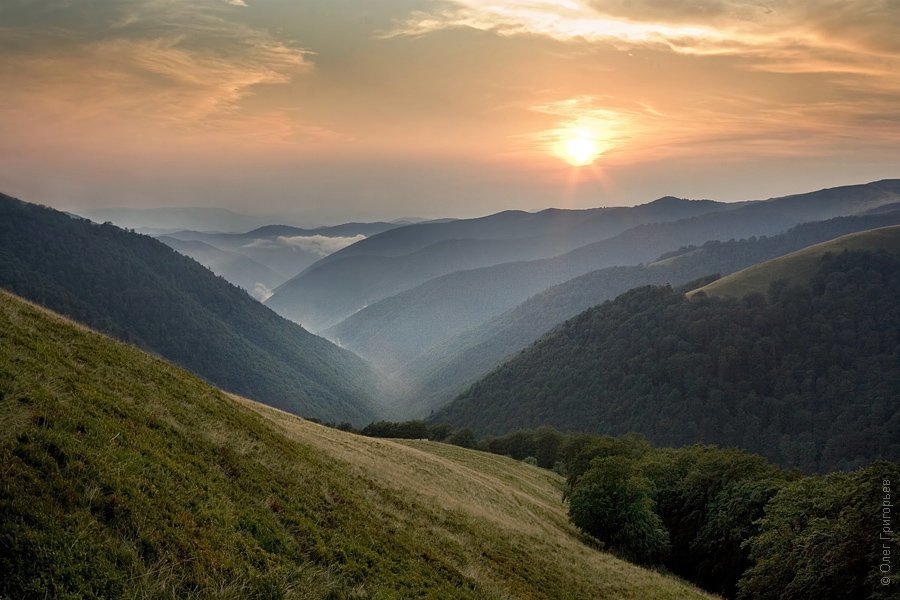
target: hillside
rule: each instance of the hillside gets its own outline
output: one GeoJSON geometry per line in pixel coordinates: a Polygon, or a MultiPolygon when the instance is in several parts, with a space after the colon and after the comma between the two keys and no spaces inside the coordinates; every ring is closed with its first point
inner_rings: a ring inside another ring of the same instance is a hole
{"type": "Polygon", "coordinates": [[[783,234],[725,242],[709,242],[699,247],[688,247],[647,265],[608,268],[592,272],[547,289],[507,312],[463,332],[414,358],[397,377],[403,384],[402,396],[397,401],[397,410],[402,417],[423,417],[447,403],[482,376],[559,324],[585,310],[635,287],[646,285],[680,284],[712,274],[727,274],[819,242],[854,232],[900,223],[900,210],[890,214],[860,217],[844,217],[800,225],[783,234]]]}
{"type": "Polygon", "coordinates": [[[582,210],[565,210],[551,209],[535,213],[508,211],[480,218],[438,223],[427,223],[398,228],[367,238],[322,259],[295,278],[278,288],[267,304],[281,314],[319,332],[373,303],[445,274],[508,262],[543,258],[557,255],[586,244],[613,236],[636,225],[666,221],[733,208],[733,206],[709,201],[690,201],[673,198],[664,198],[641,206],[582,210]]]}
{"type": "Polygon", "coordinates": [[[0,286],[88,325],[160,355],[200,375],[223,388],[305,416],[365,423],[376,416],[378,408],[373,392],[378,383],[370,368],[358,357],[284,319],[194,261],[179,254],[153,238],[128,232],[111,225],[100,225],[0,195],[0,286]]]}
{"type": "Polygon", "coordinates": [[[630,564],[584,545],[569,522],[560,496],[563,480],[552,473],[505,458],[433,443],[375,440],[324,428],[254,402],[226,395],[176,367],[67,321],[4,293],[0,295],[0,459],[5,468],[0,493],[0,596],[21,599],[53,597],[310,598],[469,598],[674,599],[707,597],[681,581],[630,564]]]}
{"type": "Polygon", "coordinates": [[[767,297],[757,293],[742,299],[697,296],[692,300],[668,287],[640,287],[571,319],[477,383],[432,418],[487,434],[546,424],[565,429],[608,433],[641,432],[656,444],[676,446],[699,442],[738,447],[763,455],[782,465],[813,471],[855,467],[877,458],[900,459],[900,337],[900,304],[900,256],[883,251],[824,255],[807,286],[772,285],[767,297]]]}
{"type": "Polygon", "coordinates": [[[792,284],[804,284],[815,272],[821,257],[828,253],[837,253],[847,250],[876,250],[880,248],[893,253],[900,253],[900,227],[885,227],[863,233],[850,234],[800,250],[774,260],[752,266],[722,278],[701,288],[688,293],[689,298],[699,292],[716,297],[735,297],[739,298],[751,293],[766,293],[773,281],[782,280],[792,284]]]}
{"type": "Polygon", "coordinates": [[[654,261],[661,255],[689,245],[699,245],[711,240],[727,240],[779,234],[797,224],[854,214],[897,199],[900,195],[900,180],[888,180],[870,184],[832,189],[748,204],[681,220],[640,225],[615,236],[549,259],[510,263],[451,273],[365,307],[323,334],[370,361],[384,371],[394,372],[402,369],[405,364],[432,348],[514,307],[549,287],[599,269],[654,261]]]}

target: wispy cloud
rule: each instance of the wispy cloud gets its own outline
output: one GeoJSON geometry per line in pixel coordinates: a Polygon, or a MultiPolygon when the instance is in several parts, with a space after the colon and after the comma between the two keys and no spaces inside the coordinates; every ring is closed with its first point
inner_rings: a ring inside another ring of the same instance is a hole
{"type": "Polygon", "coordinates": [[[416,11],[397,23],[385,36],[422,36],[442,29],[463,27],[494,32],[501,36],[540,35],[563,41],[603,42],[624,50],[639,47],[660,48],[683,54],[709,56],[733,56],[746,58],[752,68],[784,72],[886,73],[895,68],[900,52],[900,42],[895,32],[900,29],[900,8],[894,0],[791,0],[775,3],[752,2],[740,0],[700,0],[690,3],[670,2],[663,0],[524,0],[451,0],[450,7],[431,11],[416,11]],[[871,64],[871,58],[879,58],[879,64],[871,64]]]}
{"type": "Polygon", "coordinates": [[[257,282],[254,286],[252,290],[249,291],[250,295],[255,298],[261,302],[265,301],[273,295],[273,290],[261,283],[257,282]]]}
{"type": "MultiPolygon", "coordinates": [[[[314,69],[310,51],[275,38],[267,32],[230,20],[228,4],[246,6],[241,0],[180,2],[171,0],[143,0],[127,3],[101,2],[88,6],[36,2],[44,5],[40,25],[0,29],[0,45],[8,58],[0,66],[0,77],[5,83],[5,104],[9,111],[18,106],[37,118],[56,120],[72,125],[88,125],[97,117],[107,123],[117,116],[124,124],[150,123],[175,130],[191,131],[214,124],[226,124],[240,109],[242,101],[252,95],[259,86],[283,84],[314,69]]],[[[33,11],[40,13],[40,6],[32,6],[33,11]]]]}
{"type": "Polygon", "coordinates": [[[304,236],[279,236],[274,239],[259,239],[246,243],[244,247],[261,247],[270,248],[285,247],[294,248],[321,256],[326,256],[366,238],[366,236],[360,235],[343,237],[318,235],[304,236]]]}
{"type": "Polygon", "coordinates": [[[293,237],[280,236],[277,238],[279,243],[286,245],[300,248],[306,251],[325,256],[333,253],[343,248],[365,239],[367,237],[361,234],[356,236],[340,237],[332,237],[319,235],[307,236],[291,236],[293,237]]]}
{"type": "Polygon", "coordinates": [[[648,103],[642,90],[652,90],[655,74],[644,62],[640,85],[607,85],[608,97],[592,92],[605,86],[587,81],[579,87],[592,93],[566,94],[530,106],[530,110],[553,118],[550,127],[518,137],[540,152],[561,155],[567,139],[587,136],[608,161],[723,153],[762,156],[810,155],[831,151],[851,140],[873,146],[897,144],[900,124],[896,116],[900,81],[900,4],[895,0],[788,0],[777,2],[738,0],[697,0],[689,3],[658,0],[448,0],[432,10],[412,12],[382,35],[388,38],[422,38],[446,29],[468,29],[495,33],[498,37],[540,38],[582,49],[596,47],[622,51],[651,50],[693,61],[697,69],[721,80],[714,90],[718,97],[700,97],[687,88],[682,94],[695,102],[657,96],[648,103]],[[779,75],[813,77],[807,81],[822,94],[788,92],[800,79],[775,81],[779,75]],[[769,81],[745,85],[738,73],[769,74],[769,81]]]}

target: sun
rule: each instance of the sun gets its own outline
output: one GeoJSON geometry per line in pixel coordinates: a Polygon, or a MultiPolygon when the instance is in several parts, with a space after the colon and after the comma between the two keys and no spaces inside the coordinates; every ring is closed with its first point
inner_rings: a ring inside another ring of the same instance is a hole
{"type": "Polygon", "coordinates": [[[565,132],[561,138],[557,147],[557,153],[572,166],[579,167],[590,165],[596,161],[602,153],[602,149],[597,136],[590,131],[585,129],[576,129],[565,132]]]}

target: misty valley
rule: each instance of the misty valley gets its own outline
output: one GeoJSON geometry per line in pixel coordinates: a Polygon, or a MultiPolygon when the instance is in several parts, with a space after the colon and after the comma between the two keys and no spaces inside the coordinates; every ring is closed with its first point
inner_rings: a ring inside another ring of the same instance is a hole
{"type": "Polygon", "coordinates": [[[2,600],[900,600],[900,0],[691,0],[0,0],[0,589],[2,600]]]}

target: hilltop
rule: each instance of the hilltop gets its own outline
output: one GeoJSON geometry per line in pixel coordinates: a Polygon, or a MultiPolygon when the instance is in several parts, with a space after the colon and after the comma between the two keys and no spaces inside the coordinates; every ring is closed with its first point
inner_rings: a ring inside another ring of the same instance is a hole
{"type": "Polygon", "coordinates": [[[0,494],[0,596],[19,598],[67,597],[376,598],[558,598],[675,599],[708,597],[682,581],[632,565],[583,544],[568,520],[561,499],[562,479],[553,473],[506,458],[434,443],[376,440],[322,427],[269,407],[221,392],[181,369],[66,320],[8,294],[0,293],[0,456],[5,469],[0,494]]]}
{"type": "Polygon", "coordinates": [[[847,250],[873,250],[882,249],[895,253],[900,253],[900,226],[890,226],[862,232],[850,234],[802,249],[779,258],[755,265],[721,278],[714,282],[688,293],[689,298],[700,291],[708,296],[721,297],[742,297],[751,293],[766,293],[773,281],[781,280],[791,284],[805,284],[815,272],[821,257],[829,253],[838,253],[847,250]]]}

